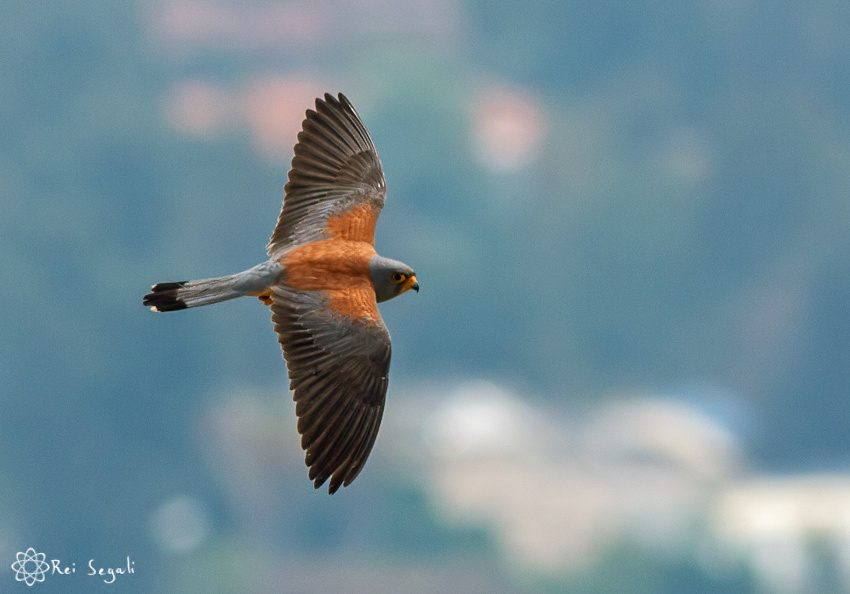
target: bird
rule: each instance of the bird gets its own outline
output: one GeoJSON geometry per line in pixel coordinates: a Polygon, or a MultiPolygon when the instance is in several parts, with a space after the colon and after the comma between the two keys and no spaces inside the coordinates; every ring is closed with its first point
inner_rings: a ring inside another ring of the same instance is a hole
{"type": "Polygon", "coordinates": [[[155,284],[142,302],[154,312],[168,312],[212,304],[244,296],[256,297],[271,309],[273,326],[285,361],[309,477],[317,490],[329,479],[328,493],[351,484],[362,470],[376,440],[385,405],[391,356],[391,339],[376,305],[412,290],[418,292],[420,287],[414,270],[402,262],[378,255],[374,246],[376,224],[386,198],[386,182],[378,152],[366,128],[350,101],[340,92],[337,97],[327,93],[315,101],[315,109],[308,109],[295,145],[279,217],[267,246],[268,260],[236,274],[216,278],[155,284]]]}

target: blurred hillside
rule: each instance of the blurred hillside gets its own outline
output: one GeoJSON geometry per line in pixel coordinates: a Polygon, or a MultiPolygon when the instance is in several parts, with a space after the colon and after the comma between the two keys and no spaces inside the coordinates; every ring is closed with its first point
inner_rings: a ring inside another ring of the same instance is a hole
{"type": "MultiPolygon", "coordinates": [[[[850,592],[850,474],[850,117],[850,5],[832,2],[569,2],[172,0],[129,3],[6,0],[0,8],[0,379],[0,562],[31,546],[83,568],[90,557],[116,566],[132,555],[138,570],[115,587],[130,592],[279,591],[282,581],[298,592],[850,592]],[[218,276],[259,263],[279,210],[291,151],[305,109],[325,91],[344,91],[363,117],[381,154],[390,193],[378,230],[378,250],[415,266],[423,291],[381,306],[395,344],[387,415],[371,461],[355,484],[332,497],[312,490],[298,445],[284,367],[266,309],[249,300],[158,317],[141,307],[141,297],[153,282],[218,276]]],[[[94,581],[79,573],[38,584],[45,591],[90,591],[94,581]]],[[[10,569],[0,576],[0,592],[17,585],[10,569]]]]}

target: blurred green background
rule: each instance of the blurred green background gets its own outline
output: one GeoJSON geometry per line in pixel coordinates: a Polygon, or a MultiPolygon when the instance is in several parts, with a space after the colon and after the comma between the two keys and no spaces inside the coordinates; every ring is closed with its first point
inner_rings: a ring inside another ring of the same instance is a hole
{"type": "Polygon", "coordinates": [[[5,0],[0,12],[0,592],[24,591],[10,565],[28,546],[77,570],[71,575],[48,574],[33,592],[317,592],[834,593],[850,591],[850,60],[850,4],[845,2],[607,1],[490,2],[482,0],[167,0],[144,2],[5,0]],[[372,457],[355,484],[330,497],[307,480],[283,364],[266,308],[250,299],[175,314],[153,315],[140,302],[152,282],[226,275],[259,263],[279,210],[293,143],[306,108],[325,91],[346,93],[367,123],[383,160],[390,194],[378,230],[377,249],[416,268],[423,291],[381,306],[395,343],[387,413],[372,457]],[[87,567],[122,567],[130,556],[135,571],[108,586],[87,567]]]}

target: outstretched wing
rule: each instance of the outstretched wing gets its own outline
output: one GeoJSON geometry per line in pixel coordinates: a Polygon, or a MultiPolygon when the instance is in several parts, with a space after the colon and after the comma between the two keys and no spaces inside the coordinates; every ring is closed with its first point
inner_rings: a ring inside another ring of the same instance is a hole
{"type": "MultiPolygon", "coordinates": [[[[317,489],[330,477],[329,493],[333,493],[341,486],[348,486],[359,474],[374,444],[384,408],[391,354],[390,336],[380,316],[355,318],[338,313],[328,306],[330,299],[322,291],[300,291],[279,283],[273,289],[272,320],[287,363],[291,390],[293,390],[302,448],[306,451],[306,463],[309,468],[309,476],[317,489]]],[[[369,295],[333,295],[338,298],[375,300],[374,291],[369,295]]],[[[355,288],[347,291],[368,293],[369,289],[355,288]]]]}
{"type": "Polygon", "coordinates": [[[316,99],[316,111],[308,110],[295,148],[286,186],[283,205],[278,221],[267,248],[269,255],[277,260],[291,246],[328,238],[327,221],[333,215],[354,209],[365,220],[366,238],[357,238],[374,244],[374,227],[384,202],[386,190],[384,177],[379,157],[367,130],[347,98],[341,92],[337,98],[325,93],[324,99],[316,99]]]}

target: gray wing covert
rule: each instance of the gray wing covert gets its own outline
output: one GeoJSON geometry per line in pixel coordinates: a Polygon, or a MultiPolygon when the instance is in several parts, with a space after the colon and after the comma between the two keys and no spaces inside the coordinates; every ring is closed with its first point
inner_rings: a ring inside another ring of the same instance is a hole
{"type": "Polygon", "coordinates": [[[298,421],[298,431],[302,435],[301,446],[306,452],[305,462],[310,469],[309,476],[317,489],[330,477],[329,492],[333,493],[341,486],[348,486],[361,471],[375,442],[384,408],[391,354],[390,336],[382,321],[367,323],[336,314],[325,307],[325,299],[320,292],[297,291],[278,284],[274,289],[272,320],[286,360],[298,421]]]}
{"type": "Polygon", "coordinates": [[[334,213],[362,204],[369,204],[378,213],[383,206],[386,190],[384,175],[378,154],[368,132],[348,99],[341,92],[337,98],[325,93],[324,99],[316,99],[316,111],[308,110],[295,146],[282,209],[275,229],[267,246],[269,255],[277,259],[291,246],[323,239],[327,220],[334,213]]]}

